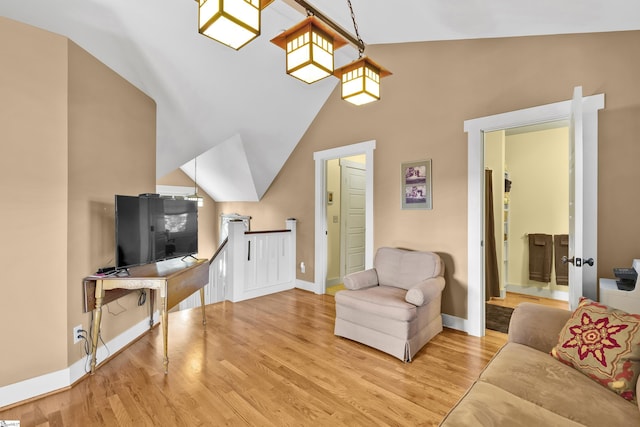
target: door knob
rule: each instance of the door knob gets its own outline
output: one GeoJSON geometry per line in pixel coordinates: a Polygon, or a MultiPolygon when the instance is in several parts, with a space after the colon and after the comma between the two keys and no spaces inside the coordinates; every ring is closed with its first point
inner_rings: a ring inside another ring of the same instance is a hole
{"type": "Polygon", "coordinates": [[[568,258],[567,256],[563,256],[561,259],[561,262],[564,264],[569,263],[573,264],[574,262],[574,257],[568,258]]]}
{"type": "Polygon", "coordinates": [[[584,264],[588,264],[589,266],[593,266],[594,264],[594,259],[592,258],[588,258],[588,259],[583,260],[584,264]]]}

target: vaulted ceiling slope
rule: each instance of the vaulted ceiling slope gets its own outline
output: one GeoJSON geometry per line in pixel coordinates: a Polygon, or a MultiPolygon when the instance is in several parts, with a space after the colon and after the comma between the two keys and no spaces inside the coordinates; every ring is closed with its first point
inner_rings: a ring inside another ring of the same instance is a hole
{"type": "MultiPolygon", "coordinates": [[[[336,85],[338,80],[331,78],[307,86],[284,73],[284,52],[268,41],[300,20],[304,15],[291,0],[277,0],[263,11],[262,36],[237,52],[196,33],[197,2],[189,0],[1,0],[0,15],[66,36],[153,98],[157,105],[157,177],[162,176],[180,167],[193,178],[193,159],[197,157],[197,184],[217,201],[256,201],[261,198],[336,85]]],[[[640,4],[635,0],[602,1],[598,0],[493,0],[489,2],[480,0],[352,0],[360,32],[367,44],[379,44],[424,41],[626,30],[640,29],[640,4]]],[[[346,0],[309,0],[315,7],[350,31],[353,27],[346,0]]],[[[336,66],[357,58],[355,50],[350,47],[338,51],[336,66]]],[[[383,64],[392,70],[394,64],[383,64]]]]}

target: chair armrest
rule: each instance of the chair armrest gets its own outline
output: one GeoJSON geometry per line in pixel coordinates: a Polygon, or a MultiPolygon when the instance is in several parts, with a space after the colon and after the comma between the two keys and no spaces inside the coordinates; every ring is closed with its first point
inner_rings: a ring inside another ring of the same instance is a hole
{"type": "Polygon", "coordinates": [[[379,285],[378,284],[378,278],[377,273],[375,269],[370,269],[349,274],[344,277],[344,285],[347,289],[352,290],[356,290],[379,285]]]}
{"type": "Polygon", "coordinates": [[[540,305],[532,303],[521,303],[515,309],[510,320],[508,336],[508,341],[526,345],[535,349],[548,353],[557,344],[560,331],[569,319],[571,315],[570,311],[558,308],[540,305]]]}
{"type": "Polygon", "coordinates": [[[425,280],[415,285],[408,290],[405,297],[406,302],[410,303],[417,306],[421,306],[441,295],[445,285],[445,279],[440,276],[425,280]]]}

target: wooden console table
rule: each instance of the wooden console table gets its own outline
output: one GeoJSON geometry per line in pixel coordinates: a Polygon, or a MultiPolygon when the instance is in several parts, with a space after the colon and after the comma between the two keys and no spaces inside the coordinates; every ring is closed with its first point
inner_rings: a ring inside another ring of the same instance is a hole
{"type": "Polygon", "coordinates": [[[100,330],[103,305],[132,290],[141,289],[150,289],[149,303],[150,307],[150,329],[153,325],[153,302],[155,295],[155,291],[159,291],[164,354],[163,364],[166,375],[168,371],[167,341],[168,337],[168,310],[175,306],[198,290],[200,290],[203,324],[206,324],[204,297],[204,286],[208,283],[209,275],[209,260],[193,259],[173,259],[155,263],[129,268],[129,275],[118,275],[101,277],[93,276],[85,278],[83,282],[85,295],[85,311],[93,310],[92,347],[91,374],[95,373],[96,361],[96,355],[100,330]],[[95,295],[95,300],[90,297],[95,295]]]}

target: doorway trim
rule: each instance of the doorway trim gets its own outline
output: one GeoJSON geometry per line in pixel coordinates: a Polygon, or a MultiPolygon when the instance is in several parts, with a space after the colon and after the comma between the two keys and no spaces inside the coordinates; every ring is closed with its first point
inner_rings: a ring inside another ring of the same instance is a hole
{"type": "Polygon", "coordinates": [[[351,156],[365,154],[366,172],[365,176],[366,182],[365,199],[365,269],[372,268],[373,264],[373,203],[374,185],[373,181],[374,165],[373,153],[376,146],[376,140],[371,140],[350,145],[314,152],[315,170],[315,227],[314,282],[314,293],[319,294],[325,294],[327,267],[327,238],[326,197],[326,161],[351,156]]]}
{"type": "MultiPolygon", "coordinates": [[[[468,263],[467,318],[464,330],[471,335],[480,337],[485,335],[485,324],[484,253],[483,242],[484,226],[483,202],[484,173],[483,136],[485,132],[562,120],[569,120],[571,112],[571,100],[554,103],[470,120],[464,121],[464,130],[468,135],[468,263]]],[[[584,154],[584,163],[592,166],[592,170],[597,171],[597,133],[598,121],[597,112],[604,107],[604,93],[583,98],[584,154]]],[[[597,225],[597,209],[585,210],[585,227],[597,225]]],[[[597,188],[597,173],[584,177],[584,188],[597,188]]],[[[584,244],[597,249],[596,232],[593,238],[584,244]]],[[[597,191],[592,194],[592,202],[597,208],[597,191]]]]}

